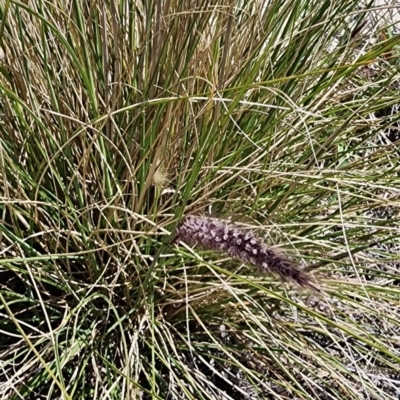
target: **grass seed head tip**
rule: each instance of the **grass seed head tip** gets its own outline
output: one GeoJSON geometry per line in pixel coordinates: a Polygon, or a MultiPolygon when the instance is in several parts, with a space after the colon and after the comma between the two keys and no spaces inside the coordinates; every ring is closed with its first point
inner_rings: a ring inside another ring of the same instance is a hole
{"type": "Polygon", "coordinates": [[[188,245],[192,245],[205,250],[212,250],[224,253],[233,258],[241,261],[246,264],[253,266],[263,273],[272,273],[284,280],[293,282],[303,287],[307,287],[318,291],[311,276],[301,269],[299,265],[294,262],[281,253],[273,250],[267,246],[261,238],[254,233],[238,227],[228,221],[212,218],[191,215],[183,218],[183,220],[178,224],[175,237],[172,243],[178,244],[180,241],[188,245]]]}

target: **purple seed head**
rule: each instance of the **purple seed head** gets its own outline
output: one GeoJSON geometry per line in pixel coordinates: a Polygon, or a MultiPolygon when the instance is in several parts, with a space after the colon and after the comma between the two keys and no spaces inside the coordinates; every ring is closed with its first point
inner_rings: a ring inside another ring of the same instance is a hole
{"type": "Polygon", "coordinates": [[[292,281],[303,287],[307,287],[317,291],[320,291],[313,282],[312,278],[295,263],[284,255],[269,248],[262,239],[252,232],[240,228],[233,225],[228,221],[212,218],[196,216],[186,216],[177,227],[176,234],[173,243],[177,244],[182,242],[188,245],[193,245],[205,250],[212,250],[224,253],[233,258],[255,267],[260,271],[266,273],[270,272],[278,276],[285,281],[292,281]]]}

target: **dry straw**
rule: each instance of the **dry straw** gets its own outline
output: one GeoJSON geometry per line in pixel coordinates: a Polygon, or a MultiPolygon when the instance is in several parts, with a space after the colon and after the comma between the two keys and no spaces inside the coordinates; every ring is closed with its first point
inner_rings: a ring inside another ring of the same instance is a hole
{"type": "Polygon", "coordinates": [[[234,225],[228,221],[212,218],[196,216],[187,216],[178,224],[173,243],[177,244],[182,242],[188,245],[192,245],[205,250],[212,250],[224,253],[233,258],[255,267],[260,271],[266,273],[272,273],[278,276],[283,280],[293,282],[303,287],[310,288],[317,291],[320,291],[315,285],[311,276],[301,269],[299,265],[282,254],[271,249],[264,243],[264,241],[253,232],[242,229],[234,225]]]}

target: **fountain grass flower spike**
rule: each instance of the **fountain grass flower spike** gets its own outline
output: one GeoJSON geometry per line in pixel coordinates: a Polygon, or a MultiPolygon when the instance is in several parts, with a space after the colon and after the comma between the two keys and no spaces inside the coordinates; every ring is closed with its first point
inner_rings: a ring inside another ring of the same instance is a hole
{"type": "Polygon", "coordinates": [[[241,261],[246,264],[252,265],[262,272],[275,274],[283,280],[295,283],[303,287],[309,288],[315,291],[319,291],[310,275],[301,269],[300,266],[282,254],[271,249],[265,244],[263,240],[254,233],[240,228],[225,220],[191,215],[184,218],[177,227],[176,234],[172,243],[177,244],[182,242],[188,245],[192,245],[205,250],[212,250],[224,253],[230,257],[241,261]]]}

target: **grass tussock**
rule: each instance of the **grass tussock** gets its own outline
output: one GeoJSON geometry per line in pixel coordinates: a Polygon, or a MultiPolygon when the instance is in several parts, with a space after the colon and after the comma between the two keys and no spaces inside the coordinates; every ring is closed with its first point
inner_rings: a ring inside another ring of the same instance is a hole
{"type": "Polygon", "coordinates": [[[399,38],[389,22],[375,19],[371,2],[360,7],[359,0],[229,1],[106,1],[25,2],[3,1],[0,6],[0,397],[9,399],[32,398],[71,399],[396,399],[400,392],[399,320],[399,232],[399,38]],[[186,215],[209,216],[229,221],[257,234],[274,252],[284,248],[303,273],[314,276],[323,293],[298,289],[230,257],[236,254],[214,253],[215,246],[174,246],[172,239],[186,215]]]}

